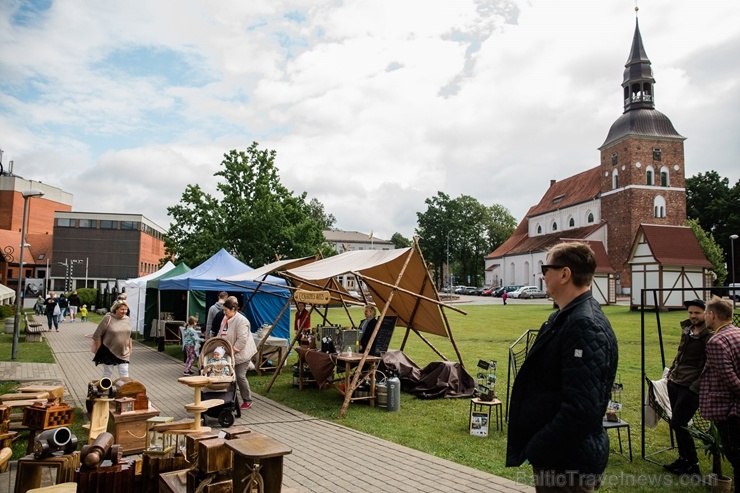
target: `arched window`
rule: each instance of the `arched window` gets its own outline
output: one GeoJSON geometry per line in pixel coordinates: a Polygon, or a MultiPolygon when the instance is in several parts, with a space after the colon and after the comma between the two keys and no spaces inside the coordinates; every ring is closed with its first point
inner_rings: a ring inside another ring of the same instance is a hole
{"type": "Polygon", "coordinates": [[[670,186],[669,177],[669,171],[667,167],[662,167],[660,173],[660,178],[661,182],[660,186],[665,187],[666,187],[670,186]]]}
{"type": "Polygon", "coordinates": [[[575,222],[573,217],[571,217],[568,224],[570,228],[576,227],[575,226],[575,222]]]}
{"type": "Polygon", "coordinates": [[[552,231],[557,231],[558,227],[557,228],[557,224],[558,223],[554,222],[552,224],[552,231]]]}
{"type": "Polygon", "coordinates": [[[646,183],[648,186],[652,186],[655,184],[654,179],[654,170],[652,166],[647,166],[646,169],[646,183]]]}
{"type": "Polygon", "coordinates": [[[657,195],[654,200],[654,218],[666,218],[666,202],[663,196],[657,195]]]}
{"type": "Polygon", "coordinates": [[[537,234],[542,234],[542,229],[541,225],[538,224],[537,227],[537,234]]]}
{"type": "Polygon", "coordinates": [[[589,224],[593,223],[595,219],[593,213],[589,212],[587,217],[587,221],[589,224]]]}
{"type": "Polygon", "coordinates": [[[618,182],[618,173],[617,169],[614,169],[612,173],[612,189],[617,189],[619,185],[618,182]]]}

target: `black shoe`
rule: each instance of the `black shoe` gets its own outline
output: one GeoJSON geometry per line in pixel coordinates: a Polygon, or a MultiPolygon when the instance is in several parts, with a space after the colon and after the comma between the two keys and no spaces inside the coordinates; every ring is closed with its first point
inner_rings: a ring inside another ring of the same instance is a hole
{"type": "Polygon", "coordinates": [[[674,474],[681,475],[684,470],[688,468],[690,464],[683,458],[680,457],[672,463],[663,465],[664,469],[674,474]]]}
{"type": "Polygon", "coordinates": [[[699,467],[698,463],[694,463],[694,464],[689,465],[679,472],[679,475],[684,476],[701,476],[700,468],[699,467]]]}

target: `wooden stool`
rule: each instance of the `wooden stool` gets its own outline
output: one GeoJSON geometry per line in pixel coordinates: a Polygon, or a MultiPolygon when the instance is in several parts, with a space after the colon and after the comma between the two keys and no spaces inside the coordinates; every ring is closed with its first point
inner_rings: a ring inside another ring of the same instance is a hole
{"type": "Polygon", "coordinates": [[[226,446],[234,452],[233,464],[233,485],[244,485],[244,479],[251,475],[254,468],[257,467],[264,483],[264,493],[280,493],[282,488],[283,464],[283,456],[292,453],[292,449],[278,441],[257,432],[252,432],[240,438],[226,441],[226,446]]]}
{"type": "Polygon", "coordinates": [[[502,402],[498,399],[494,399],[490,401],[485,401],[478,398],[472,398],[470,403],[469,422],[469,428],[471,423],[472,417],[474,412],[487,412],[488,416],[488,422],[491,423],[491,413],[492,409],[495,410],[496,420],[495,419],[496,430],[503,430],[503,423],[502,402]]]}

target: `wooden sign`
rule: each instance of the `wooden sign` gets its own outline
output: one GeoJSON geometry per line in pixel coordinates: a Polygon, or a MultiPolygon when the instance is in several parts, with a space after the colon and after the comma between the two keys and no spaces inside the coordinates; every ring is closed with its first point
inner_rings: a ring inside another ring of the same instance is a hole
{"type": "Polygon", "coordinates": [[[296,303],[300,302],[305,303],[317,305],[325,305],[329,304],[331,297],[329,291],[316,291],[300,290],[296,290],[293,296],[296,303]]]}

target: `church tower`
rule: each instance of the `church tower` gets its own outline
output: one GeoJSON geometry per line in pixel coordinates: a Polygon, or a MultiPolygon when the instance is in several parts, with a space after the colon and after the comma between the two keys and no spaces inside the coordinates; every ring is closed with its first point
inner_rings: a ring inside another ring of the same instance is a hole
{"type": "MultiPolygon", "coordinates": [[[[623,82],[624,113],[612,124],[605,142],[600,146],[600,185],[602,217],[608,225],[607,249],[612,264],[620,275],[628,272],[624,265],[628,258],[631,246],[640,224],[683,225],[686,220],[686,199],[683,137],[677,132],[668,118],[655,109],[654,79],[650,62],[643,45],[637,19],[631,50],[625,68],[623,82]]],[[[630,287],[630,279],[625,275],[621,275],[622,287],[630,287]]]]}

